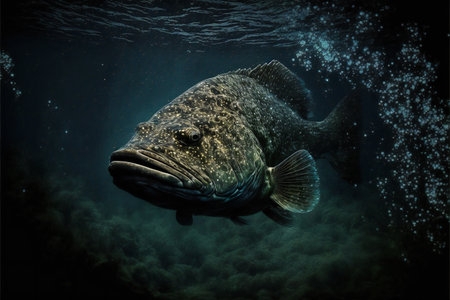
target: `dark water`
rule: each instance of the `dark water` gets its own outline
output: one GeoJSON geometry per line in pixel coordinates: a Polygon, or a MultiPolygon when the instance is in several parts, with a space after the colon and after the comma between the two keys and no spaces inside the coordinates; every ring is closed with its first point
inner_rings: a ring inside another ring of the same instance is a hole
{"type": "Polygon", "coordinates": [[[448,199],[448,8],[398,2],[354,4],[350,1],[325,2],[301,1],[198,1],[169,3],[164,1],[2,1],[1,77],[2,223],[2,297],[13,299],[23,296],[38,298],[54,295],[66,298],[79,298],[92,295],[98,298],[224,299],[448,299],[448,237],[449,222],[448,199]],[[174,212],[155,207],[115,187],[107,170],[110,153],[123,145],[131,136],[137,123],[146,120],[162,106],[199,81],[223,72],[267,62],[277,58],[305,81],[314,98],[313,119],[322,120],[340,99],[354,88],[359,88],[363,96],[363,127],[361,167],[363,182],[354,186],[341,179],[326,161],[317,161],[321,183],[321,200],[312,212],[296,216],[293,227],[279,226],[260,213],[247,217],[249,226],[238,226],[223,218],[195,216],[194,225],[187,228],[176,223],[174,212]]]}

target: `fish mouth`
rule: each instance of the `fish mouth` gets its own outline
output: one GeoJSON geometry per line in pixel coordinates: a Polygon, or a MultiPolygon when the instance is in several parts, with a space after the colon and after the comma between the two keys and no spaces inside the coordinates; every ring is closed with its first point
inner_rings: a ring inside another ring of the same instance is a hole
{"type": "Polygon", "coordinates": [[[204,186],[201,181],[189,172],[186,168],[182,168],[179,164],[172,160],[152,151],[131,149],[122,149],[112,153],[108,170],[113,177],[115,185],[123,186],[129,184],[151,187],[156,189],[169,188],[196,190],[200,189],[204,186]]]}

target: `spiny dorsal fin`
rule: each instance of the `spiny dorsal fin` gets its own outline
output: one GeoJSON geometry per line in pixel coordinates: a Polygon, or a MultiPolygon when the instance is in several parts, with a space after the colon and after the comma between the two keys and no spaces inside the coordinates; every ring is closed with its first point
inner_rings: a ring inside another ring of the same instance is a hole
{"type": "Polygon", "coordinates": [[[310,212],[319,201],[319,179],[314,160],[306,150],[298,150],[275,167],[269,169],[273,186],[273,192],[270,198],[281,207],[292,212],[310,212]]]}
{"type": "Polygon", "coordinates": [[[299,113],[302,118],[306,118],[310,108],[312,99],[310,91],[306,88],[303,80],[298,77],[285,66],[277,60],[272,60],[271,62],[259,65],[254,68],[239,69],[229,73],[236,74],[245,75],[254,79],[266,87],[279,98],[299,113]]]}

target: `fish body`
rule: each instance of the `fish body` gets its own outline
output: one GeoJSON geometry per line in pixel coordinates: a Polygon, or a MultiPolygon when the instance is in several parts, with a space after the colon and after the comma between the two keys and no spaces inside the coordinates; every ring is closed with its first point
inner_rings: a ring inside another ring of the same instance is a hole
{"type": "Polygon", "coordinates": [[[285,225],[291,223],[291,212],[309,212],[319,201],[319,180],[314,159],[327,157],[344,178],[350,181],[358,181],[359,102],[357,94],[345,98],[324,121],[318,122],[307,120],[312,95],[306,88],[304,82],[276,60],[251,69],[241,69],[223,74],[204,80],[192,87],[155,113],[148,121],[138,124],[135,134],[125,146],[112,154],[109,170],[117,186],[160,207],[176,210],[176,219],[183,225],[192,225],[192,215],[224,216],[239,224],[246,223],[241,217],[262,211],[276,222],[285,225]]]}

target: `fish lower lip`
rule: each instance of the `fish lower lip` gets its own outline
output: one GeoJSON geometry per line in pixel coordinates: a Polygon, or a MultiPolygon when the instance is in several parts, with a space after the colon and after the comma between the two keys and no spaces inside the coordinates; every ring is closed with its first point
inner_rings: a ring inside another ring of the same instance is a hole
{"type": "MultiPolygon", "coordinates": [[[[148,167],[133,162],[125,161],[112,161],[109,166],[109,170],[111,175],[116,178],[134,176],[132,177],[148,178],[149,181],[156,181],[162,183],[171,185],[175,187],[183,187],[183,182],[176,177],[168,173],[148,167]]],[[[141,180],[139,184],[144,184],[147,182],[141,180]]]]}
{"type": "Polygon", "coordinates": [[[150,169],[158,172],[152,172],[147,176],[155,176],[163,181],[167,174],[173,177],[171,182],[175,182],[174,177],[178,180],[175,186],[179,186],[178,181],[182,183],[184,188],[192,190],[202,190],[206,185],[194,175],[184,168],[177,165],[177,163],[165,157],[147,150],[137,149],[121,149],[112,153],[111,158],[111,164],[116,163],[131,163],[128,165],[123,165],[117,169],[115,165],[110,165],[110,172],[112,176],[116,176],[118,180],[123,179],[126,177],[133,177],[134,169],[139,166],[137,174],[141,179],[141,174],[146,174],[146,169],[150,169]],[[159,172],[163,173],[161,176],[159,172]]]}
{"type": "Polygon", "coordinates": [[[188,170],[185,166],[180,165],[173,161],[167,161],[167,158],[162,157],[162,156],[151,151],[141,149],[137,151],[140,155],[142,155],[156,163],[162,163],[171,169],[173,173],[171,174],[182,180],[186,188],[191,189],[199,189],[203,186],[202,179],[198,177],[195,173],[196,172],[192,173],[192,170],[188,170]]]}

